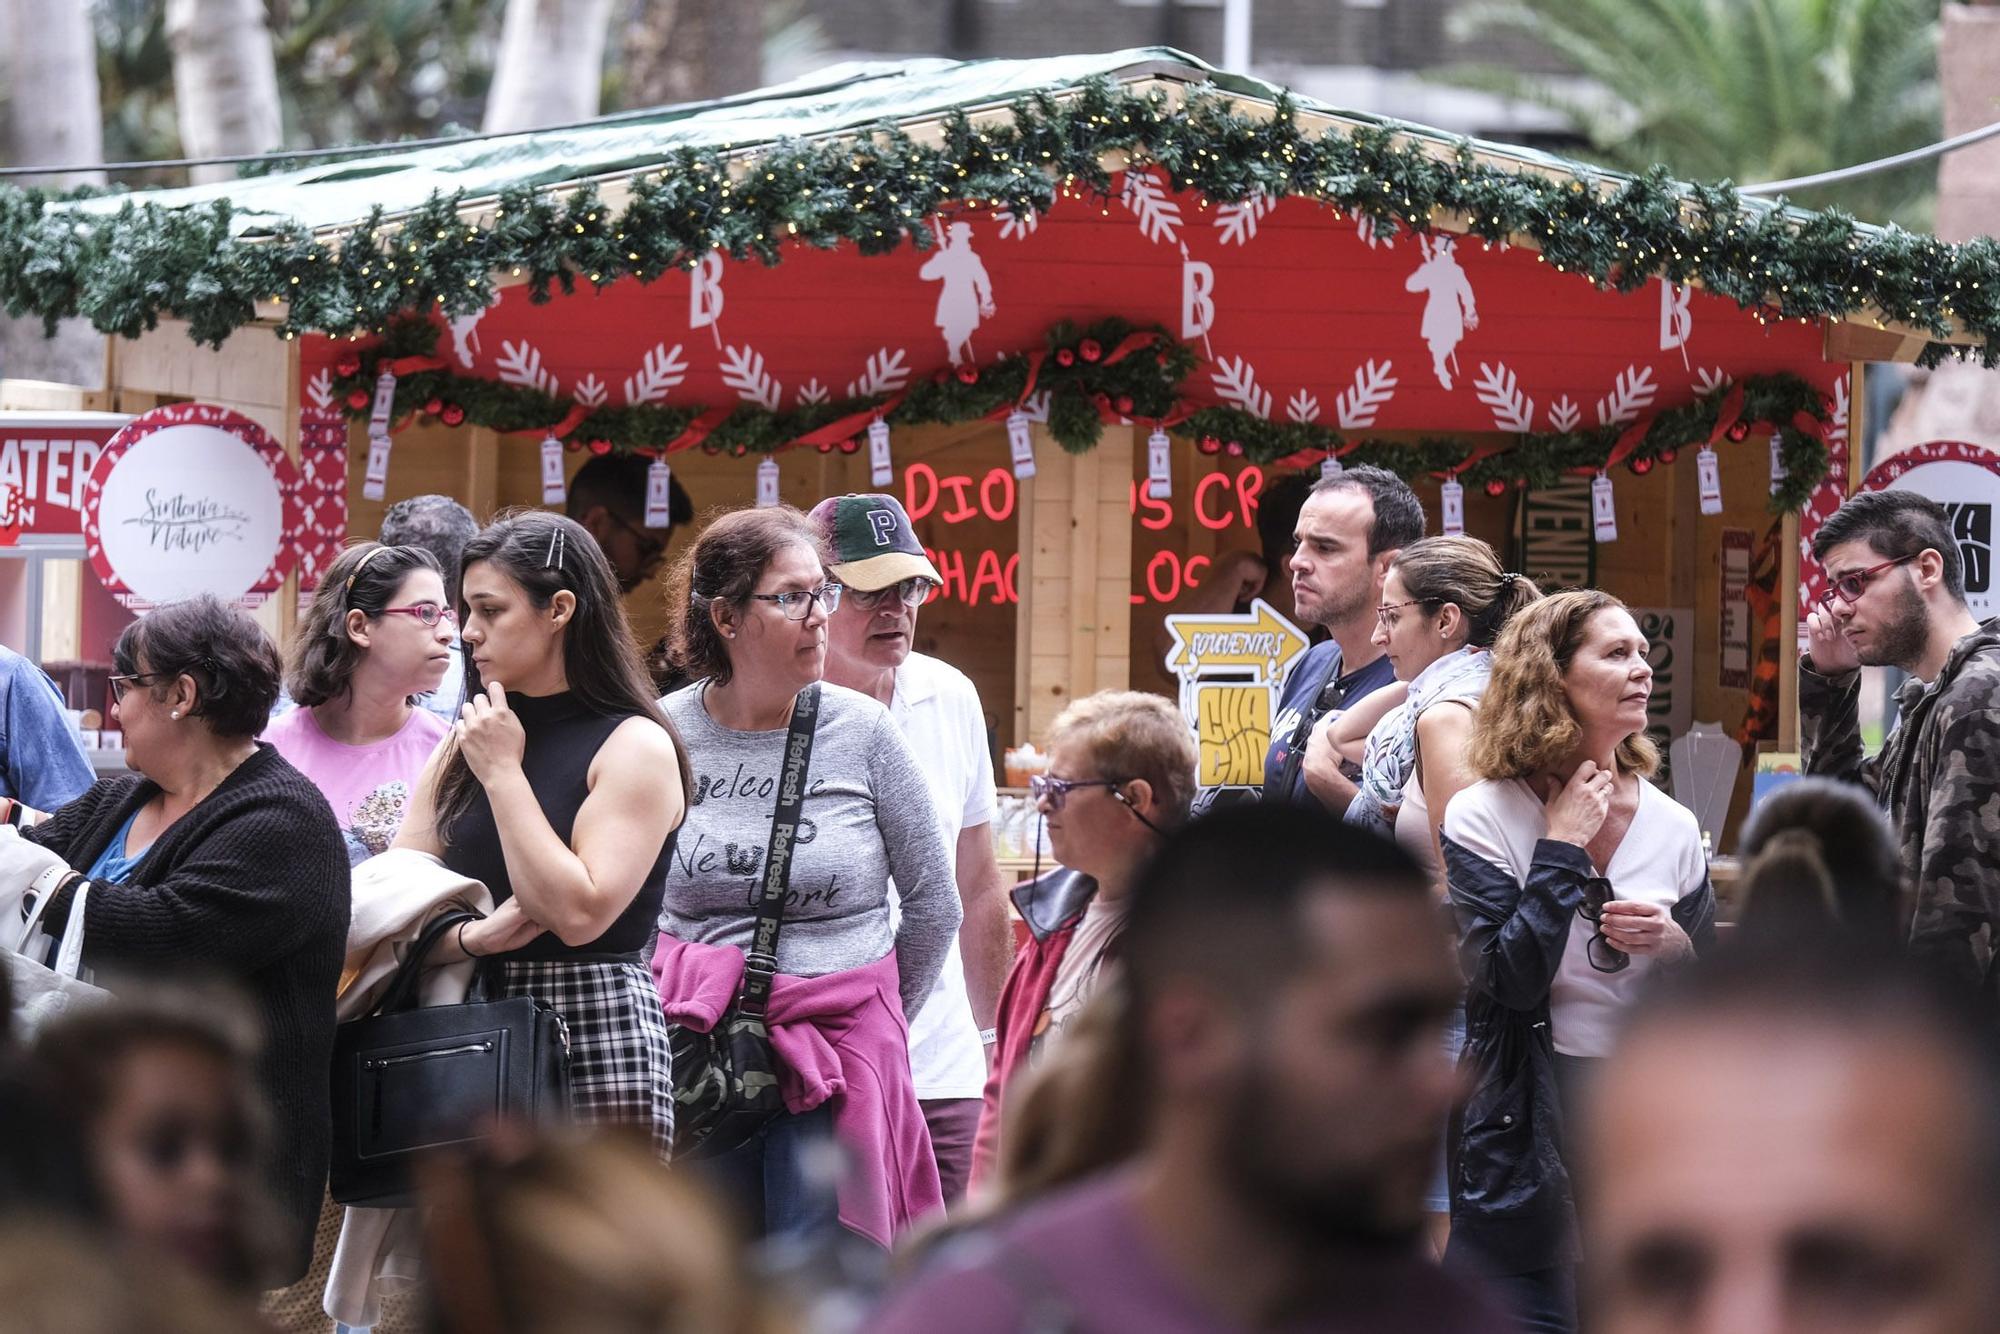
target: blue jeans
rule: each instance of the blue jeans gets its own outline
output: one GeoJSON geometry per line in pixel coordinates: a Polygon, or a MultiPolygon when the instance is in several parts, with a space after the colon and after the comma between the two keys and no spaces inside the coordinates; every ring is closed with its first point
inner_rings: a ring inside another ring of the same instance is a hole
{"type": "Polygon", "coordinates": [[[823,1240],[839,1231],[837,1192],[841,1154],[833,1133],[831,1108],[824,1104],[802,1115],[781,1114],[743,1145],[712,1159],[700,1160],[689,1165],[739,1210],[750,1233],[755,1237],[807,1241],[823,1240]]]}

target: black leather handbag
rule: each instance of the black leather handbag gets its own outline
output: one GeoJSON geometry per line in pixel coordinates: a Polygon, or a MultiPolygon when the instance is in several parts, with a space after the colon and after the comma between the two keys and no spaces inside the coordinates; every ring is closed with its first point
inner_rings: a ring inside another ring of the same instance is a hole
{"type": "Polygon", "coordinates": [[[480,1142],[499,1124],[543,1124],[568,1117],[570,1110],[570,1053],[567,1027],[559,1013],[532,997],[487,1000],[487,970],[480,966],[465,1004],[417,1007],[424,957],[441,938],[476,914],[448,912],[427,925],[373,1014],[337,1026],[331,1075],[332,1143],[330,1194],[339,1204],[389,1208],[413,1204],[413,1161],[431,1150],[480,1142]]]}
{"type": "Polygon", "coordinates": [[[764,1018],[777,966],[777,950],[794,842],[803,802],[820,694],[817,682],[799,693],[789,724],[785,756],[751,948],[745,952],[745,973],[735,1001],[708,1033],[674,1025],[669,1032],[675,1105],[673,1156],[678,1160],[710,1158],[742,1145],[783,1110],[776,1059],[764,1018]]]}

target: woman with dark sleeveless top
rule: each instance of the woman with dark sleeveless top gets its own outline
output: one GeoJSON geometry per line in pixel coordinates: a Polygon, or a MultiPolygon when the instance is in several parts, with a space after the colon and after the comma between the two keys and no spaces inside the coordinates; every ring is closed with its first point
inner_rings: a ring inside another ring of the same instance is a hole
{"type": "Polygon", "coordinates": [[[485,883],[497,906],[491,917],[464,925],[433,951],[438,964],[471,956],[497,972],[500,995],[532,995],[561,1013],[569,1027],[575,1112],[579,1121],[647,1126],[663,1158],[671,1146],[672,1091],[666,1027],[642,952],[661,907],[665,874],[685,807],[686,767],[678,737],[655,703],[632,639],[609,563],[585,529],[563,517],[529,511],[500,519],[464,549],[460,615],[466,656],[466,701],[452,739],[433,756],[396,844],[436,854],[453,870],[485,883]]]}

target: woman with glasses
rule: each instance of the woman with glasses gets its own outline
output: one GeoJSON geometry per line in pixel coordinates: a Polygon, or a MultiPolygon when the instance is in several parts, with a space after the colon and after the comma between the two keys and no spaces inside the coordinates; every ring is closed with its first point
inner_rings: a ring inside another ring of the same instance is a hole
{"type": "Polygon", "coordinates": [[[1696,819],[1648,781],[1659,759],[1645,732],[1652,677],[1645,639],[1624,604],[1604,592],[1584,590],[1545,597],[1515,615],[1495,644],[1491,677],[1473,724],[1467,761],[1479,780],[1457,793],[1443,821],[1442,845],[1448,889],[1460,923],[1468,986],[1466,1047],[1460,1065],[1470,1076],[1451,1176],[1451,1254],[1493,1275],[1514,1299],[1524,1329],[1561,1332],[1575,1329],[1573,1187],[1565,1144],[1573,1141],[1578,1092],[1611,1046],[1617,1022],[1652,970],[1691,958],[1713,943],[1714,903],[1696,819]]]}
{"type": "Polygon", "coordinates": [[[692,683],[661,701],[688,743],[694,785],[678,854],[669,872],[654,970],[661,1001],[674,1022],[702,1029],[703,997],[735,995],[754,936],[795,707],[813,710],[802,803],[786,879],[769,1014],[786,1111],[741,1144],[708,1156],[702,1165],[762,1234],[823,1236],[838,1223],[881,1244],[940,1202],[938,1178],[911,1078],[905,1029],[931,991],[961,918],[951,862],[923,774],[888,710],[865,694],[823,683],[828,618],[844,591],[829,576],[819,527],[795,508],[742,509],[714,520],[679,561],[669,585],[676,610],[674,659],[692,683]],[[835,1191],[823,1164],[840,1156],[812,1150],[833,1136],[846,1146],[853,1174],[835,1191]],[[809,1050],[821,1064],[810,1070],[791,1061],[809,1050]],[[890,880],[900,902],[900,922],[891,910],[890,880]]]}
{"type": "Polygon", "coordinates": [[[256,1076],[273,1117],[276,1145],[268,1176],[283,1212],[277,1281],[291,1282],[306,1270],[329,1159],[328,1078],[335,1024],[334,1003],[349,922],[350,892],[347,852],[326,799],[274,747],[257,741],[279,692],[280,656],[262,629],[242,610],[205,595],[157,608],[125,628],[114,649],[113,710],[124,731],[128,764],[137,773],[104,780],[21,836],[47,851],[45,928],[59,937],[79,904],[85,916],[84,965],[106,976],[197,972],[219,976],[247,994],[264,1038],[256,1076]]]}
{"type": "Polygon", "coordinates": [[[998,1161],[1010,1083],[1073,1022],[1113,969],[1132,882],[1165,833],[1185,822],[1194,796],[1198,760],[1192,735],[1178,708],[1160,696],[1135,691],[1104,691],[1074,702],[1059,714],[1049,729],[1049,770],[1031,780],[1031,789],[1061,869],[1018,886],[1012,896],[1030,937],[1015,956],[999,999],[993,1062],[986,1087],[973,1164],[973,1185],[989,1177],[998,1161]]]}
{"type": "Polygon", "coordinates": [[[325,575],[293,638],[286,684],[298,707],[273,721],[262,736],[324,792],[344,833],[351,862],[385,851],[399,829],[419,774],[449,727],[442,718],[413,704],[413,698],[437,690],[451,662],[456,622],[435,557],[420,547],[363,543],[342,553],[325,575]]]}
{"type": "Polygon", "coordinates": [[[664,1158],[671,1150],[673,1107],[667,1036],[642,960],[685,805],[685,766],[678,736],[652,700],[610,565],[582,526],[561,516],[529,511],[505,515],[475,536],[464,548],[461,589],[467,697],[449,743],[432,755],[396,844],[438,856],[450,870],[485,884],[497,906],[491,916],[461,926],[428,956],[437,965],[473,958],[500,998],[530,996],[560,1014],[567,1025],[573,1112],[582,1124],[635,1126],[664,1158]]]}

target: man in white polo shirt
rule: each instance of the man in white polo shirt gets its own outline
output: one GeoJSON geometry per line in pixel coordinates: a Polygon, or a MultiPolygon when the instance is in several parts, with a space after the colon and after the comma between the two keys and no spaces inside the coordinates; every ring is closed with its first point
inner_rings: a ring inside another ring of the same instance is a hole
{"type": "Polygon", "coordinates": [[[939,659],[912,651],[918,607],[941,582],[900,503],[888,495],[868,494],[828,498],[811,511],[832,549],[831,575],[848,589],[828,628],[827,681],[870,695],[888,707],[923,766],[941,825],[953,849],[964,922],[933,990],[910,1030],[911,1062],[916,1088],[931,1134],[947,1205],[962,1198],[968,1180],[998,996],[1008,965],[1013,940],[989,825],[995,813],[995,786],[984,712],[974,686],[962,672],[939,659]]]}

